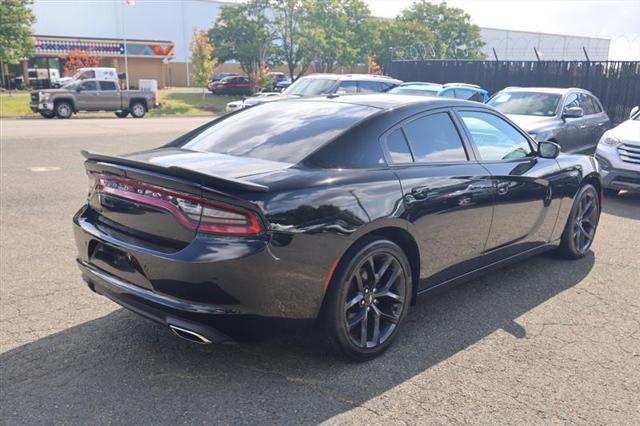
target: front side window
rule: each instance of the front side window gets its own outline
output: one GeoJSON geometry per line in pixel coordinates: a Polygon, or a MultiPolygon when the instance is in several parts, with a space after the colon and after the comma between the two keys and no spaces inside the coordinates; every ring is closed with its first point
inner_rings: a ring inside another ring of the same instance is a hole
{"type": "Polygon", "coordinates": [[[532,154],[532,150],[526,137],[518,131],[505,120],[495,115],[489,113],[472,111],[461,111],[460,115],[472,138],[480,154],[481,159],[485,161],[508,160],[518,159],[527,157],[532,154]]]}
{"type": "Polygon", "coordinates": [[[357,81],[344,81],[342,82],[341,82],[338,88],[337,93],[346,93],[344,94],[353,93],[357,93],[358,91],[357,81]]]}
{"type": "Polygon", "coordinates": [[[582,92],[579,96],[580,101],[580,105],[583,110],[585,115],[590,115],[595,114],[598,112],[594,100],[588,95],[582,92]]]}
{"type": "Polygon", "coordinates": [[[380,84],[380,83],[373,81],[360,81],[359,84],[359,92],[364,93],[371,93],[382,92],[383,90],[380,84]]]}
{"type": "Polygon", "coordinates": [[[448,113],[442,112],[421,117],[406,124],[403,127],[415,160],[415,162],[439,162],[466,161],[467,157],[460,137],[448,113]]]}
{"type": "Polygon", "coordinates": [[[578,96],[578,94],[574,93],[570,93],[567,97],[565,101],[565,104],[564,108],[565,110],[569,108],[576,107],[581,107],[580,102],[578,96]]]}
{"type": "Polygon", "coordinates": [[[85,81],[80,86],[82,91],[96,91],[98,90],[96,81],[85,81]]]}

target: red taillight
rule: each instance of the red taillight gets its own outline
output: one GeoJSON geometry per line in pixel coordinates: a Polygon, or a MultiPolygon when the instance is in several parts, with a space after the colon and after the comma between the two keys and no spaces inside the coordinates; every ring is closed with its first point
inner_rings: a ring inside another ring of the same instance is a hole
{"type": "Polygon", "coordinates": [[[203,232],[242,235],[252,235],[259,234],[262,230],[259,220],[254,214],[247,210],[169,189],[124,178],[115,177],[94,173],[89,173],[90,181],[90,194],[95,191],[112,195],[165,210],[174,215],[180,223],[190,229],[203,232]]]}

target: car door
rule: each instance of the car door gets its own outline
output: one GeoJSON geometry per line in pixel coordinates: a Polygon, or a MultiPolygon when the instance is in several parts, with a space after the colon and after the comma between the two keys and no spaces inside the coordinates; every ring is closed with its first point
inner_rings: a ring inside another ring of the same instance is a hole
{"type": "Polygon", "coordinates": [[[101,105],[101,109],[109,111],[113,111],[121,109],[121,98],[120,93],[116,84],[114,81],[100,81],[99,84],[100,89],[98,93],[99,98],[101,105]]]}
{"type": "Polygon", "coordinates": [[[464,108],[457,111],[480,164],[487,169],[493,180],[495,202],[491,229],[485,249],[490,262],[523,252],[545,244],[549,241],[558,215],[560,193],[554,187],[561,178],[559,165],[555,159],[547,159],[537,156],[533,141],[528,138],[525,133],[493,111],[469,109],[464,108]]]}
{"type": "Polygon", "coordinates": [[[582,150],[587,153],[593,154],[598,143],[603,133],[610,128],[610,120],[600,105],[599,101],[589,94],[585,93],[580,93],[579,96],[580,105],[584,112],[588,127],[588,135],[582,150]]]}
{"type": "Polygon", "coordinates": [[[464,143],[459,127],[450,110],[437,110],[413,117],[389,130],[383,137],[383,144],[387,160],[401,182],[405,210],[403,216],[409,222],[421,253],[420,289],[424,289],[458,276],[481,266],[481,258],[489,234],[493,205],[493,188],[492,179],[481,165],[474,161],[474,155],[464,143]]]}
{"type": "Polygon", "coordinates": [[[562,152],[573,153],[578,153],[582,151],[589,145],[591,137],[591,130],[589,124],[590,120],[588,116],[579,117],[573,118],[564,116],[564,111],[572,107],[578,107],[582,108],[579,92],[571,92],[566,97],[563,104],[562,113],[562,119],[565,124],[563,133],[557,142],[562,146],[562,152]]]}
{"type": "Polygon", "coordinates": [[[77,110],[91,111],[96,110],[98,104],[98,86],[96,80],[87,80],[80,83],[79,88],[75,95],[76,107],[77,110]]]}

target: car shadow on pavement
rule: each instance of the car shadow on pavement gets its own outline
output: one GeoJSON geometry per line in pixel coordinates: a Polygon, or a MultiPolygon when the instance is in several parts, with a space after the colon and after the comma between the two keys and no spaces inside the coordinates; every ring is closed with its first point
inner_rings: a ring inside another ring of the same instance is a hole
{"type": "Polygon", "coordinates": [[[640,193],[622,192],[615,196],[606,196],[603,202],[603,212],[608,214],[631,219],[640,220],[640,193]]]}
{"type": "Polygon", "coordinates": [[[546,255],[532,258],[514,266],[490,274],[418,303],[411,311],[395,345],[380,358],[360,365],[325,353],[315,341],[314,334],[278,338],[259,343],[222,346],[198,346],[175,338],[165,329],[120,308],[110,314],[0,354],[0,371],[4,388],[1,399],[4,420],[8,423],[179,423],[288,424],[317,423],[353,409],[446,360],[501,329],[517,339],[527,338],[527,330],[515,322],[519,317],[580,282],[592,269],[595,259],[592,252],[579,261],[564,261],[546,255]]]}

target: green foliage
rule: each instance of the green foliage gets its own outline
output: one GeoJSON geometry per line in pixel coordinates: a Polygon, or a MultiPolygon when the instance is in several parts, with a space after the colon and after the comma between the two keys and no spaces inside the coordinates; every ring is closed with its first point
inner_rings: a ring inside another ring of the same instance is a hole
{"type": "Polygon", "coordinates": [[[194,32],[193,41],[191,45],[191,59],[193,74],[198,85],[204,88],[206,87],[210,77],[213,73],[217,62],[213,56],[214,49],[208,38],[206,31],[200,31],[196,28],[194,28],[194,32]]]}
{"type": "Polygon", "coordinates": [[[269,0],[249,0],[248,2],[237,5],[227,5],[222,7],[221,14],[208,34],[212,43],[216,48],[216,57],[220,63],[230,60],[238,61],[242,69],[247,75],[251,81],[255,81],[261,66],[270,60],[274,50],[273,42],[274,37],[266,11],[269,5],[269,0]]]}
{"type": "Polygon", "coordinates": [[[396,20],[392,21],[384,21],[379,23],[378,30],[378,35],[375,46],[373,50],[377,59],[377,62],[381,64],[388,64],[391,59],[427,59],[434,56],[433,47],[435,43],[435,38],[433,33],[423,25],[417,22],[405,21],[396,20]]]}
{"type": "Polygon", "coordinates": [[[309,11],[309,20],[306,30],[307,44],[313,53],[316,70],[320,72],[332,72],[336,66],[351,66],[361,63],[367,63],[372,46],[371,42],[374,36],[375,22],[366,4],[361,0],[315,0],[308,3],[309,11]]]}
{"type": "Polygon", "coordinates": [[[0,0],[0,60],[7,63],[17,63],[20,59],[32,56],[34,49],[34,42],[31,36],[31,26],[35,19],[34,15],[29,7],[32,3],[32,0],[0,0]]]}
{"type": "Polygon", "coordinates": [[[308,35],[310,20],[309,12],[311,4],[311,0],[271,0],[270,5],[273,12],[273,18],[270,23],[274,37],[278,42],[275,47],[275,57],[276,61],[287,65],[290,77],[293,77],[296,73],[301,74],[305,74],[314,59],[314,50],[311,45],[309,35],[308,35]]]}
{"type": "Polygon", "coordinates": [[[432,49],[435,58],[448,59],[482,59],[485,55],[480,51],[484,44],[480,36],[480,31],[479,27],[471,23],[470,16],[461,9],[447,6],[446,1],[439,4],[430,3],[425,0],[420,0],[407,9],[403,10],[400,16],[395,19],[398,24],[416,24],[423,27],[433,34],[432,49]]]}

